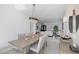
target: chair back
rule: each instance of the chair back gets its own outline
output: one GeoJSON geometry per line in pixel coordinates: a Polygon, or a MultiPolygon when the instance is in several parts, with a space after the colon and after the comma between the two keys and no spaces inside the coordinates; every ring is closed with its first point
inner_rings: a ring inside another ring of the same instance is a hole
{"type": "Polygon", "coordinates": [[[47,37],[46,33],[45,35],[41,36],[39,40],[37,50],[40,51],[43,47],[46,41],[47,37]]]}

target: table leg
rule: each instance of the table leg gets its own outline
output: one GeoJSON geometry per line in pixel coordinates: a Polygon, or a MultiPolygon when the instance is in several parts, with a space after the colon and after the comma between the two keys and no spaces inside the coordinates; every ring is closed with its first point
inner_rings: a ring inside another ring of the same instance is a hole
{"type": "Polygon", "coordinates": [[[20,49],[22,54],[27,54],[29,50],[29,47],[24,48],[20,49]]]}

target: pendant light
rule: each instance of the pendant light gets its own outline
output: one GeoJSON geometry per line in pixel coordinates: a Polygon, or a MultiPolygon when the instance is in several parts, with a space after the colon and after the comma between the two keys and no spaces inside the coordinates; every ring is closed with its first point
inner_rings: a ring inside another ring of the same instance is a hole
{"type": "Polygon", "coordinates": [[[37,21],[38,23],[38,19],[36,17],[36,6],[37,5],[33,4],[32,9],[32,16],[28,18],[33,21],[37,21]]]}

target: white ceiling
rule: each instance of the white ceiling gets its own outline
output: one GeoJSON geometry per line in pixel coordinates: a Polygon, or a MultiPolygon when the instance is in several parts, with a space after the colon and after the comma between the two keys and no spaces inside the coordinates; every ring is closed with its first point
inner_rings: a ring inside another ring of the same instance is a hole
{"type": "MultiPolygon", "coordinates": [[[[44,21],[51,21],[49,22],[53,21],[57,21],[62,19],[62,18],[65,14],[66,10],[68,6],[68,4],[36,4],[36,16],[39,20],[44,21]]],[[[25,14],[30,14],[31,17],[32,13],[32,4],[27,4],[25,5],[26,9],[24,10],[23,10],[25,14]]]]}
{"type": "Polygon", "coordinates": [[[37,12],[37,16],[40,20],[44,21],[48,21],[51,20],[49,21],[61,20],[62,18],[65,14],[66,9],[68,5],[62,4],[39,4],[41,5],[36,5],[36,10],[37,10],[36,14],[37,12]]]}

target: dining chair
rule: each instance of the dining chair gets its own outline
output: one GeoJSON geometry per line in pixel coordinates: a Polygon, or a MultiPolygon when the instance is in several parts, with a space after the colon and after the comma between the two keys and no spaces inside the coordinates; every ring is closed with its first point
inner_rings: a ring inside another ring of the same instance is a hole
{"type": "Polygon", "coordinates": [[[44,47],[47,40],[46,41],[47,37],[46,39],[47,35],[44,35],[40,37],[38,43],[35,44],[30,47],[30,50],[38,54],[39,52],[40,54],[40,52],[43,48],[44,47]]]}

